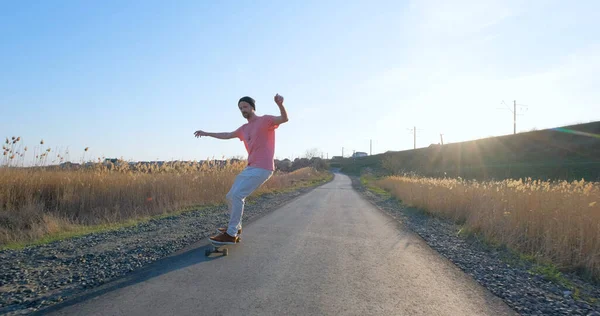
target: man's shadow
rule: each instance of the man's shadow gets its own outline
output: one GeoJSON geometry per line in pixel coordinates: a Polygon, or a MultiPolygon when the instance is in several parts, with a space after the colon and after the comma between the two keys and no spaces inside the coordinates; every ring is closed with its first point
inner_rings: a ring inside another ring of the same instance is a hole
{"type": "Polygon", "coordinates": [[[39,315],[46,314],[57,311],[66,307],[74,305],[90,300],[107,293],[139,283],[144,282],[151,279],[174,271],[205,262],[217,259],[224,255],[221,253],[212,253],[207,258],[205,251],[213,248],[212,244],[206,240],[201,240],[196,243],[182,249],[169,256],[159,259],[139,269],[125,275],[112,280],[105,284],[86,290],[77,290],[67,291],[57,294],[63,296],[68,295],[67,300],[41,309],[31,315],[39,315]]]}

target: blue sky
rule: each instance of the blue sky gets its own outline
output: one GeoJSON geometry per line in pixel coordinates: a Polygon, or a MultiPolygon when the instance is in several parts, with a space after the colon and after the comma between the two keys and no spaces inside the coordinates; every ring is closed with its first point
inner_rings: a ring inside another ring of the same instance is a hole
{"type": "Polygon", "coordinates": [[[370,138],[373,142],[373,153],[413,148],[412,126],[417,126],[417,147],[438,143],[442,132],[446,143],[512,133],[512,113],[502,104],[518,103],[517,131],[525,131],[600,120],[600,91],[597,87],[600,75],[600,1],[561,2],[557,1],[449,1],[238,1],[234,2],[182,1],[90,1],[0,2],[0,105],[2,116],[0,137],[20,136],[30,148],[38,146],[41,139],[56,152],[69,148],[71,160],[80,160],[85,147],[91,148],[86,157],[121,157],[127,160],[196,160],[246,155],[243,144],[237,140],[195,139],[192,133],[198,129],[213,132],[230,132],[245,122],[235,103],[246,94],[256,98],[258,115],[279,113],[272,96],[282,93],[291,120],[277,131],[276,158],[297,158],[313,147],[330,156],[368,150],[370,138]]]}

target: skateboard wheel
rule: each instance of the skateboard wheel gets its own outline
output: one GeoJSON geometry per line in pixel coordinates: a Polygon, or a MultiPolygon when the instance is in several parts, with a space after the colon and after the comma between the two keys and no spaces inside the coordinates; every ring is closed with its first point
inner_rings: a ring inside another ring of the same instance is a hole
{"type": "Polygon", "coordinates": [[[222,251],[224,256],[227,256],[228,254],[228,249],[224,248],[226,249],[222,249],[224,250],[222,251]]]}

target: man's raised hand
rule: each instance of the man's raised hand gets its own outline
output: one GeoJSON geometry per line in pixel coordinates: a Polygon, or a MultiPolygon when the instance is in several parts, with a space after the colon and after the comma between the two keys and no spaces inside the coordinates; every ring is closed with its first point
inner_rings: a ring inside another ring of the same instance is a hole
{"type": "Polygon", "coordinates": [[[275,103],[279,106],[282,106],[284,101],[284,100],[283,96],[282,96],[278,94],[276,94],[274,98],[275,103]]]}

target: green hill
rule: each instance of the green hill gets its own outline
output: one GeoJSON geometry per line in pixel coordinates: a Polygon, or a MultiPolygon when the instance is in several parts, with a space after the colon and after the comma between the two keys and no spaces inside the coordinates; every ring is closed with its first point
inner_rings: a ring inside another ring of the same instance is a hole
{"type": "Polygon", "coordinates": [[[432,145],[426,148],[394,152],[364,157],[339,159],[331,162],[331,167],[340,167],[343,173],[358,174],[366,167],[376,174],[416,173],[423,176],[442,177],[461,177],[469,179],[487,180],[491,179],[524,178],[528,177],[544,180],[573,180],[600,181],[600,122],[588,123],[549,129],[475,140],[464,142],[441,145],[432,145]]]}

